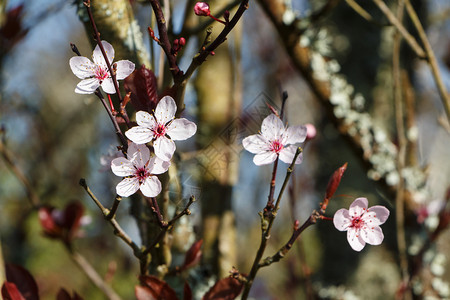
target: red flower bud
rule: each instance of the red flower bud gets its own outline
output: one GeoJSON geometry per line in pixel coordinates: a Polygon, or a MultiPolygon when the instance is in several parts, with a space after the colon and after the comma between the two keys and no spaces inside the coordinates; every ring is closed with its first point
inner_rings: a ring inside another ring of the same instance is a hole
{"type": "Polygon", "coordinates": [[[181,47],[185,45],[186,43],[186,42],[185,38],[181,37],[179,40],[179,44],[181,47]]]}
{"type": "Polygon", "coordinates": [[[203,2],[197,2],[194,7],[194,11],[196,15],[201,16],[208,16],[210,15],[210,11],[209,6],[207,3],[203,2]]]}

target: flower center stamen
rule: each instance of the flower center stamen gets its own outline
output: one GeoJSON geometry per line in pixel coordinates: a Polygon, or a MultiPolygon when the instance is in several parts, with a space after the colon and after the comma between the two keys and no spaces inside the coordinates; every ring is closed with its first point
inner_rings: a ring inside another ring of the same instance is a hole
{"type": "Polygon", "coordinates": [[[278,154],[284,147],[282,143],[280,141],[276,140],[274,141],[272,141],[271,146],[271,151],[272,151],[278,154]]]}
{"type": "Polygon", "coordinates": [[[154,129],[154,133],[157,138],[160,137],[164,136],[166,133],[167,129],[165,125],[163,124],[158,124],[155,130],[154,129]]]}
{"type": "Polygon", "coordinates": [[[146,168],[143,167],[143,168],[136,169],[136,171],[135,175],[137,179],[138,179],[140,184],[145,181],[146,178],[150,176],[150,175],[146,168]]]}
{"type": "Polygon", "coordinates": [[[354,217],[352,220],[352,225],[351,223],[350,227],[357,228],[357,229],[362,227],[364,225],[364,221],[359,217],[354,217]]]}
{"type": "Polygon", "coordinates": [[[95,71],[95,76],[98,80],[102,81],[108,78],[109,78],[109,74],[105,68],[104,70],[101,66],[97,66],[96,70],[95,71]]]}

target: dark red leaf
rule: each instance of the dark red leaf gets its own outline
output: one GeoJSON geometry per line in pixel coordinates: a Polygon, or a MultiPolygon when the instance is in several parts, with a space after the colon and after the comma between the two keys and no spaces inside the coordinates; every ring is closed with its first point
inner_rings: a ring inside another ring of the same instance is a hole
{"type": "Polygon", "coordinates": [[[69,292],[63,288],[61,288],[58,293],[57,296],[56,300],[83,300],[75,291],[73,294],[73,296],[71,296],[69,292]]]}
{"type": "Polygon", "coordinates": [[[9,10],[6,14],[6,19],[3,24],[0,28],[0,40],[3,45],[3,49],[0,50],[0,52],[6,51],[10,50],[13,46],[25,36],[28,30],[23,28],[22,24],[23,8],[23,3],[14,8],[9,10]]]}
{"type": "Polygon", "coordinates": [[[195,265],[200,261],[202,253],[201,248],[203,241],[204,240],[200,240],[198,241],[193,243],[193,244],[187,252],[186,251],[184,263],[182,267],[182,269],[186,269],[195,265]]]}
{"type": "Polygon", "coordinates": [[[142,295],[151,295],[155,298],[138,298],[138,300],[145,299],[157,299],[174,300],[178,300],[175,291],[165,282],[154,276],[150,276],[146,275],[147,276],[140,276],[141,287],[145,287],[148,289],[141,289],[135,288],[136,296],[138,292],[142,295]]]}
{"type": "Polygon", "coordinates": [[[139,285],[135,286],[135,295],[137,300],[158,300],[153,292],[149,287],[145,286],[144,286],[139,285]]]}
{"type": "Polygon", "coordinates": [[[72,298],[69,293],[70,292],[68,292],[63,288],[61,288],[58,293],[56,299],[57,300],[72,300],[72,298]]]}
{"type": "Polygon", "coordinates": [[[186,280],[184,287],[183,296],[183,300],[191,300],[193,299],[192,295],[192,291],[187,281],[186,280]]]}
{"type": "Polygon", "coordinates": [[[61,228],[55,223],[52,212],[53,212],[54,208],[49,206],[44,206],[46,207],[41,207],[38,212],[38,217],[42,227],[44,231],[44,234],[52,238],[60,238],[62,235],[61,228]]]}
{"type": "Polygon", "coordinates": [[[204,295],[203,300],[232,300],[236,298],[241,293],[243,288],[243,284],[236,279],[229,277],[228,278],[224,278],[220,280],[204,295]]]}
{"type": "Polygon", "coordinates": [[[79,202],[75,201],[70,203],[65,207],[64,212],[63,227],[67,229],[67,238],[70,240],[74,238],[77,234],[79,228],[81,224],[80,222],[82,217],[84,213],[84,209],[83,205],[79,202]]]}
{"type": "Polygon", "coordinates": [[[146,68],[143,64],[139,69],[137,69],[124,80],[124,86],[126,91],[131,93],[131,102],[136,111],[141,111],[139,110],[150,112],[155,109],[156,105],[158,102],[157,87],[157,83],[156,78],[152,70],[146,68]]]}
{"type": "Polygon", "coordinates": [[[26,300],[22,295],[15,284],[11,282],[4,282],[4,283],[1,290],[2,298],[4,300],[26,300]]]}
{"type": "Polygon", "coordinates": [[[20,266],[12,264],[5,264],[6,275],[7,281],[14,283],[17,287],[26,300],[39,300],[38,292],[38,288],[36,283],[32,275],[24,268],[20,266]]]}
{"type": "Polygon", "coordinates": [[[347,167],[347,163],[345,163],[345,164],[335,171],[330,179],[326,189],[326,194],[325,199],[327,200],[331,199],[338,187],[340,183],[342,177],[347,167]]]}

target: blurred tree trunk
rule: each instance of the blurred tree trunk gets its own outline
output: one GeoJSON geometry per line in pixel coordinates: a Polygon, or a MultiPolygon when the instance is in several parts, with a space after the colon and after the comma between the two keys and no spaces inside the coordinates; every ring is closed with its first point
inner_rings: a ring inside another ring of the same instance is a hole
{"type": "MultiPolygon", "coordinates": [[[[128,0],[91,0],[91,9],[98,29],[101,34],[101,39],[110,42],[113,46],[115,50],[115,60],[126,59],[136,63],[137,68],[143,64],[150,68],[149,57],[143,42],[143,37],[136,19],[135,19],[132,8],[128,0]]],[[[93,30],[89,20],[87,12],[82,0],[77,0],[78,10],[78,14],[85,27],[88,36],[90,41],[94,45],[95,41],[92,37],[93,30]]]]}
{"type": "MultiPolygon", "coordinates": [[[[239,61],[239,53],[232,53],[227,44],[231,42],[235,43],[233,49],[240,49],[240,28],[235,28],[233,37],[217,49],[214,56],[209,57],[207,62],[199,69],[194,83],[198,98],[198,109],[199,139],[200,149],[204,149],[199,159],[201,167],[201,176],[199,181],[201,185],[202,225],[204,245],[203,263],[207,266],[211,266],[213,273],[219,277],[226,277],[231,268],[236,263],[235,230],[235,218],[232,209],[232,187],[237,182],[239,158],[233,134],[237,128],[233,121],[238,115],[241,102],[241,95],[239,61]]],[[[213,12],[219,10],[225,3],[218,1],[209,1],[210,6],[213,12]]],[[[222,29],[223,25],[215,22],[213,29],[213,40],[222,29]]],[[[198,40],[203,42],[203,35],[198,40]]]]}

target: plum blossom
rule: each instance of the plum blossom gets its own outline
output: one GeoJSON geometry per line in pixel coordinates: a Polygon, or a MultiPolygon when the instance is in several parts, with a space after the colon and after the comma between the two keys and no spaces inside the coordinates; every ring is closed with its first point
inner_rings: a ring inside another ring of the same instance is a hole
{"type": "Polygon", "coordinates": [[[125,135],[132,141],[137,144],[144,144],[153,140],[154,151],[156,156],[165,161],[170,161],[176,148],[175,144],[172,140],[185,140],[194,135],[197,129],[196,124],[184,118],[174,119],[177,108],[174,99],[169,96],[165,96],[159,101],[153,114],[143,111],[138,111],[136,114],[136,121],[138,125],[125,132],[125,135]]]}
{"type": "Polygon", "coordinates": [[[341,209],[336,212],[333,218],[334,227],[340,231],[347,231],[347,238],[352,249],[359,252],[363,249],[366,243],[373,245],[377,245],[381,244],[384,238],[383,232],[379,225],[383,224],[387,219],[390,212],[385,206],[375,206],[368,208],[368,200],[365,198],[358,198],[350,205],[349,210],[345,209],[341,209]]]}
{"type": "Polygon", "coordinates": [[[132,143],[128,146],[127,158],[123,157],[115,158],[111,163],[111,168],[113,173],[118,176],[125,177],[117,186],[116,189],[117,194],[123,197],[127,197],[133,194],[140,189],[144,196],[151,197],[156,197],[161,191],[161,183],[155,174],[161,174],[167,171],[170,165],[170,162],[164,161],[155,156],[151,157],[150,152],[146,145],[139,145],[132,143]]]}
{"type": "MultiPolygon", "coordinates": [[[[83,94],[91,94],[100,86],[102,87],[103,91],[109,94],[115,94],[116,92],[106,61],[101,52],[99,45],[97,45],[93,52],[92,61],[86,57],[78,56],[72,57],[69,62],[72,71],[78,78],[82,79],[78,84],[75,90],[76,93],[83,94]]],[[[113,64],[114,54],[114,49],[111,44],[105,41],[101,41],[109,61],[116,73],[116,79],[121,80],[126,78],[135,70],[135,64],[127,60],[121,60],[113,64]]]]}
{"type": "MultiPolygon", "coordinates": [[[[280,118],[273,114],[271,114],[263,120],[260,133],[246,137],[243,141],[243,145],[246,150],[256,155],[254,156],[253,161],[256,165],[263,165],[273,163],[278,156],[284,163],[291,163],[295,155],[297,148],[294,144],[301,143],[305,141],[307,134],[307,129],[304,125],[291,126],[286,129],[280,118]]],[[[295,163],[299,165],[302,161],[302,154],[300,154],[295,163]]]]}

